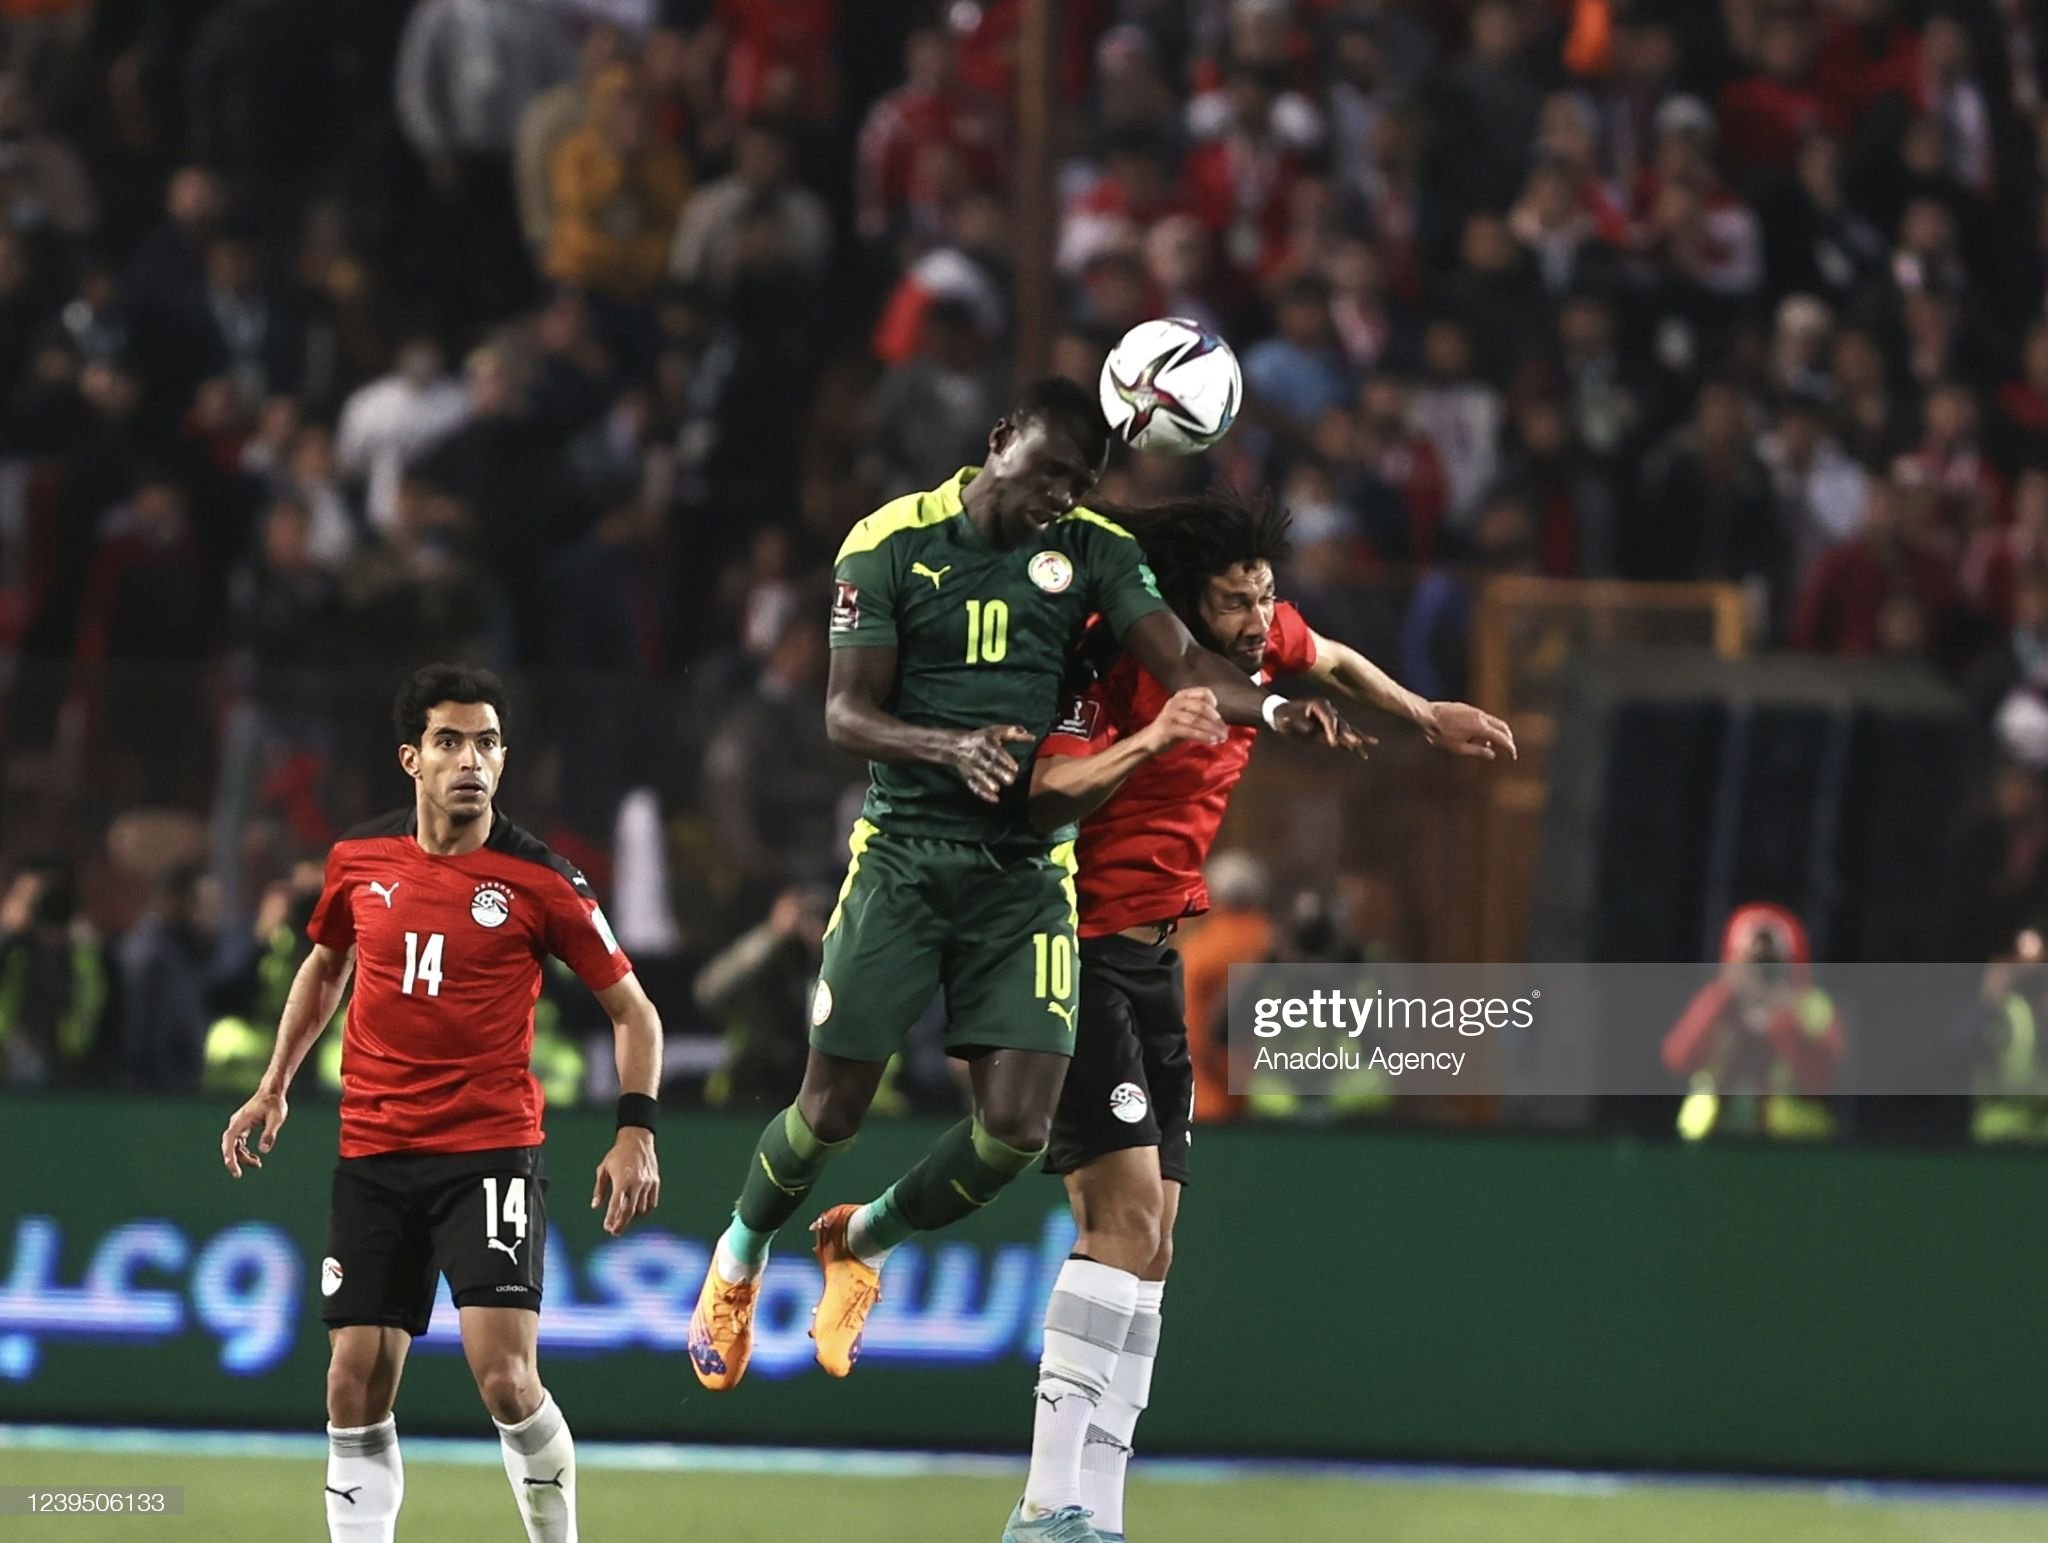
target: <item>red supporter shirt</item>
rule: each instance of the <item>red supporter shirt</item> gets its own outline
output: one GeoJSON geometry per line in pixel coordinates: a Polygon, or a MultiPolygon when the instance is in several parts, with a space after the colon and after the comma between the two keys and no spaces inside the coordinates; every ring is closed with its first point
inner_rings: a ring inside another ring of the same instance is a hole
{"type": "Polygon", "coordinates": [[[541,989],[543,955],[559,956],[593,992],[605,990],[632,972],[581,872],[499,813],[484,847],[459,857],[428,854],[416,841],[416,813],[409,808],[349,832],[330,850],[322,894],[307,929],[313,942],[336,950],[356,949],[354,988],[344,1028],[340,1152],[345,1159],[398,1151],[459,1152],[537,1145],[542,1141],[542,1091],[530,1071],[534,1003],[541,989]]]}
{"type": "MultiPolygon", "coordinates": [[[[1230,794],[1244,772],[1258,730],[1234,725],[1221,745],[1182,743],[1141,765],[1096,812],[1082,822],[1078,839],[1080,934],[1084,938],[1108,935],[1136,925],[1198,914],[1209,908],[1201,871],[1218,833],[1230,794]]],[[[1154,720],[1171,695],[1126,652],[1084,695],[1073,699],[1038,752],[1043,755],[1082,756],[1099,752],[1154,720]]],[[[1317,659],[1314,634],[1294,605],[1277,605],[1259,683],[1307,672],[1317,659]]]]}

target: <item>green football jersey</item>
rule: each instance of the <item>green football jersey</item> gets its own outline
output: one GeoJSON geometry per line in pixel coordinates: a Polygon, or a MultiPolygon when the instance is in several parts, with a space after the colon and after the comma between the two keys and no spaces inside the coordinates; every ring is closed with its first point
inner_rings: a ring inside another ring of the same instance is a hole
{"type": "Polygon", "coordinates": [[[1124,528],[1085,509],[1074,510],[1016,549],[995,548],[964,513],[960,491],[977,472],[969,467],[935,490],[895,499],[854,526],[838,553],[830,631],[831,647],[893,646],[898,650],[896,682],[886,707],[902,720],[919,726],[964,729],[1014,723],[1030,731],[1035,741],[1009,746],[1025,769],[998,805],[976,799],[953,768],[919,763],[873,763],[863,814],[882,830],[976,843],[1048,847],[1060,838],[1033,836],[1027,818],[1028,766],[1056,716],[1072,650],[1089,617],[1099,613],[1119,636],[1137,618],[1166,608],[1136,540],[1124,528]]]}

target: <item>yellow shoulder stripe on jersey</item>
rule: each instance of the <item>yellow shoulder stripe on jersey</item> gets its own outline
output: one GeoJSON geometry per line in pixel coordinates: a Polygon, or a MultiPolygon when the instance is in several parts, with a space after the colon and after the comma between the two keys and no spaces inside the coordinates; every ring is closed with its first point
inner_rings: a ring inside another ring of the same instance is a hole
{"type": "Polygon", "coordinates": [[[937,525],[958,514],[963,506],[960,496],[961,477],[957,475],[934,490],[902,496],[886,504],[857,523],[845,538],[835,560],[835,564],[853,555],[874,550],[891,537],[904,531],[937,525]]]}
{"type": "Polygon", "coordinates": [[[1060,524],[1069,521],[1081,521],[1101,527],[1115,536],[1130,540],[1136,539],[1130,531],[1115,522],[1088,509],[1077,507],[1061,517],[1060,524]]]}

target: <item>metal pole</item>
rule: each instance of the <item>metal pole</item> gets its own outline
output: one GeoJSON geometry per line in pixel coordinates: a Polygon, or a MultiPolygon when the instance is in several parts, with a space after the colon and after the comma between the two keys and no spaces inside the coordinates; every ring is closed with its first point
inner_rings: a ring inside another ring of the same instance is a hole
{"type": "Polygon", "coordinates": [[[1048,368],[1058,303],[1053,270],[1056,226],[1054,124],[1056,107],[1056,43],[1061,0],[1024,0],[1018,35],[1012,250],[1015,256],[1014,355],[1018,384],[1042,376],[1048,368]]]}

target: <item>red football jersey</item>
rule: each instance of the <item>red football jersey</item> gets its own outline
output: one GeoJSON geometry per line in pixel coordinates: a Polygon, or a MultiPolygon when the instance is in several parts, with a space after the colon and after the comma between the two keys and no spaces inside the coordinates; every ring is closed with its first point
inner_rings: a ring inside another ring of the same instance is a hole
{"type": "Polygon", "coordinates": [[[499,813],[484,847],[458,856],[430,855],[416,841],[416,811],[407,809],[347,833],[330,849],[322,894],[307,929],[314,943],[356,952],[354,986],[344,1028],[340,1152],[350,1158],[397,1151],[461,1152],[540,1144],[543,1093],[530,1071],[534,1004],[541,989],[543,956],[562,958],[592,991],[603,991],[632,972],[581,872],[499,813]]]}
{"type": "MultiPolygon", "coordinates": [[[[1080,932],[1083,937],[1104,936],[1134,925],[1198,914],[1209,906],[1201,871],[1219,830],[1231,791],[1244,772],[1258,729],[1234,725],[1221,745],[1182,743],[1141,765],[1096,812],[1082,822],[1078,838],[1080,932]]],[[[1153,721],[1171,695],[1126,652],[1083,696],[1072,699],[1039,754],[1073,756],[1093,754],[1153,721]]],[[[1316,663],[1315,634],[1294,606],[1284,602],[1277,606],[1258,683],[1306,672],[1316,663]]]]}

